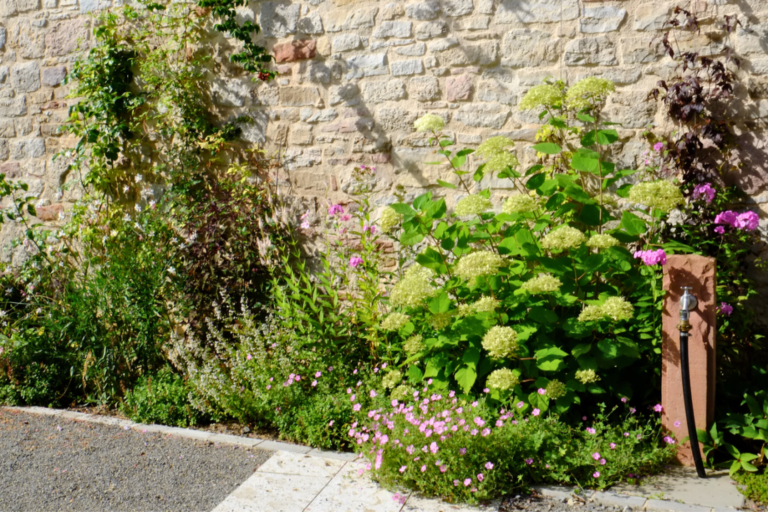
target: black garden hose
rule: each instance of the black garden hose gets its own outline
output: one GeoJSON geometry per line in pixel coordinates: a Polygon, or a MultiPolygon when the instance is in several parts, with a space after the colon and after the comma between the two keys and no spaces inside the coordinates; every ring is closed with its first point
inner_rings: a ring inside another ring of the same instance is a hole
{"type": "Polygon", "coordinates": [[[692,402],[689,369],[688,340],[689,336],[687,332],[680,331],[680,350],[684,404],[690,444],[693,457],[697,473],[700,478],[706,478],[706,476],[699,445],[692,402]]]}

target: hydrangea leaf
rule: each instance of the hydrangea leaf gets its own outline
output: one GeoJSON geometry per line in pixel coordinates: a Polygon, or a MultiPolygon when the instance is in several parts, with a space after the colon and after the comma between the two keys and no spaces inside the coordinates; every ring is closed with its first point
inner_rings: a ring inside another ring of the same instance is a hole
{"type": "Polygon", "coordinates": [[[568,356],[567,353],[558,347],[551,347],[539,350],[538,350],[535,355],[538,368],[543,371],[558,371],[564,364],[563,358],[568,356]]]}

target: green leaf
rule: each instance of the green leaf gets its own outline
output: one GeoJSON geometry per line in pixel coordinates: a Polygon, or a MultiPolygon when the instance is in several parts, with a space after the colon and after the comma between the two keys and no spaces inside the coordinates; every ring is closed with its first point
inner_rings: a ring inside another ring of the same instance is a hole
{"type": "Polygon", "coordinates": [[[431,191],[421,195],[415,198],[413,202],[413,208],[421,210],[432,199],[432,195],[431,191]]]}
{"type": "Polygon", "coordinates": [[[424,239],[424,234],[417,231],[410,231],[408,232],[404,232],[401,236],[400,240],[401,244],[407,246],[414,245],[420,242],[424,239]]]}
{"type": "Polygon", "coordinates": [[[626,198],[629,196],[630,189],[634,186],[631,184],[625,184],[621,186],[616,190],[616,193],[619,197],[626,198]]]}
{"type": "Polygon", "coordinates": [[[439,179],[437,180],[437,184],[445,188],[452,189],[454,190],[457,189],[457,186],[439,179]]]}
{"type": "Polygon", "coordinates": [[[423,373],[419,367],[415,365],[410,365],[408,372],[408,377],[411,384],[415,385],[421,382],[423,378],[423,373]]]}
{"type": "Polygon", "coordinates": [[[437,376],[440,370],[445,367],[449,360],[447,353],[439,353],[437,355],[427,359],[427,366],[423,378],[428,378],[437,376]]]}
{"type": "Polygon", "coordinates": [[[595,118],[583,113],[579,113],[575,116],[581,121],[587,123],[593,123],[595,122],[595,118]]]}
{"type": "Polygon", "coordinates": [[[464,393],[468,393],[471,389],[475,382],[477,378],[477,372],[473,369],[466,366],[463,366],[456,372],[455,377],[457,382],[462,389],[464,393]]]}
{"type": "Polygon", "coordinates": [[[416,212],[410,207],[412,206],[402,203],[395,203],[389,206],[398,214],[410,217],[414,216],[416,212]]]}
{"type": "Polygon", "coordinates": [[[536,151],[542,153],[552,155],[558,154],[563,150],[560,146],[554,143],[547,142],[543,142],[532,146],[536,151]]]}
{"type": "Polygon", "coordinates": [[[445,272],[445,266],[443,258],[440,253],[431,247],[427,247],[423,252],[416,257],[416,262],[425,267],[443,273],[445,272]]]}
{"type": "Polygon", "coordinates": [[[696,429],[698,441],[704,444],[705,445],[711,445],[713,442],[712,438],[708,432],[704,430],[700,429],[696,429]]]}
{"type": "Polygon", "coordinates": [[[617,357],[618,353],[618,344],[614,340],[608,339],[602,339],[598,341],[597,346],[604,356],[608,358],[613,358],[617,357]]]}
{"type": "Polygon", "coordinates": [[[583,188],[575,184],[571,184],[562,191],[570,198],[585,204],[590,204],[594,202],[591,196],[583,190],[583,188]]]}
{"type": "Polygon", "coordinates": [[[571,167],[577,171],[586,172],[597,174],[599,167],[599,155],[595,152],[581,149],[574,153],[571,162],[571,167]]]}
{"type": "Polygon", "coordinates": [[[624,211],[622,215],[622,220],[620,225],[628,234],[636,236],[643,234],[646,230],[646,223],[640,218],[636,215],[628,211],[624,211]]]}
{"type": "Polygon", "coordinates": [[[618,132],[612,128],[607,130],[598,130],[597,135],[597,140],[599,144],[604,145],[608,145],[616,142],[619,138],[618,132]]]}
{"type": "Polygon", "coordinates": [[[465,164],[466,160],[466,155],[456,155],[451,161],[452,166],[457,169],[462,167],[465,164]]]}
{"type": "Polygon", "coordinates": [[[557,314],[550,310],[546,309],[542,307],[537,306],[530,309],[528,315],[529,318],[539,323],[544,324],[550,324],[555,323],[559,320],[557,314]]]}
{"type": "Polygon", "coordinates": [[[430,299],[428,305],[430,312],[434,314],[445,313],[449,311],[451,303],[451,301],[448,295],[444,290],[440,294],[430,299]]]}
{"type": "Polygon", "coordinates": [[[424,214],[427,219],[438,219],[445,215],[447,208],[444,198],[440,198],[440,200],[436,201],[431,201],[426,208],[424,214]]]}
{"type": "Polygon", "coordinates": [[[469,348],[463,353],[462,360],[468,367],[476,370],[481,357],[481,353],[479,349],[473,348],[469,348]]]}
{"type": "Polygon", "coordinates": [[[731,464],[731,466],[729,472],[730,476],[734,476],[741,468],[741,463],[737,460],[731,464]]]}
{"type": "Polygon", "coordinates": [[[546,179],[546,174],[541,173],[531,176],[525,185],[527,189],[533,190],[537,189],[544,183],[546,179]]]}
{"type": "Polygon", "coordinates": [[[596,254],[593,254],[587,257],[587,258],[576,266],[588,273],[592,273],[596,271],[604,264],[606,260],[604,255],[600,253],[596,254]]]}
{"type": "Polygon", "coordinates": [[[569,355],[558,347],[551,347],[539,350],[535,353],[537,367],[543,371],[558,371],[564,363],[563,358],[569,355]]]}
{"type": "Polygon", "coordinates": [[[592,346],[590,343],[586,343],[582,344],[577,344],[574,348],[570,350],[572,355],[577,358],[587,353],[591,350],[592,346]]]}

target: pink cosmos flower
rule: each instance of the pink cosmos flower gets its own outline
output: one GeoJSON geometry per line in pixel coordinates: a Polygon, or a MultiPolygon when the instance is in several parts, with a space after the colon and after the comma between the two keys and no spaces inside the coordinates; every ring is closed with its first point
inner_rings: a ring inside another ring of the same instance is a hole
{"type": "Polygon", "coordinates": [[[350,258],[349,263],[354,269],[363,263],[363,259],[358,256],[354,256],[350,258]]]}
{"type": "Polygon", "coordinates": [[[651,266],[659,264],[662,265],[666,264],[667,258],[665,251],[663,249],[659,249],[654,251],[650,250],[642,251],[637,251],[633,254],[634,258],[638,258],[642,259],[643,263],[648,266],[651,266]]]}
{"type": "Polygon", "coordinates": [[[328,207],[328,214],[332,216],[338,214],[342,214],[344,213],[344,209],[341,205],[337,204],[335,204],[328,207]]]}
{"type": "Polygon", "coordinates": [[[481,473],[477,475],[477,477],[478,481],[482,482],[484,479],[484,475],[481,473]]]}
{"type": "Polygon", "coordinates": [[[658,404],[653,407],[653,408],[655,412],[662,412],[663,408],[664,407],[660,404],[658,404]]]}
{"type": "Polygon", "coordinates": [[[709,182],[704,184],[696,185],[694,188],[692,196],[694,200],[698,200],[703,197],[708,204],[712,202],[716,194],[716,192],[709,182]]]}
{"type": "Polygon", "coordinates": [[[594,472],[592,476],[594,477],[592,478],[596,478],[596,479],[600,477],[600,473],[601,472],[598,471],[594,472]]]}
{"type": "Polygon", "coordinates": [[[664,146],[664,143],[662,142],[658,142],[653,145],[653,147],[654,151],[659,152],[661,152],[664,146]]]}
{"type": "Polygon", "coordinates": [[[730,316],[733,312],[734,308],[730,305],[724,302],[721,302],[719,309],[721,313],[727,316],[730,316]]]}
{"type": "Polygon", "coordinates": [[[533,417],[534,416],[538,416],[539,415],[541,411],[537,408],[534,408],[532,412],[533,417]]]}
{"type": "Polygon", "coordinates": [[[596,452],[592,454],[592,458],[595,460],[599,460],[601,457],[600,453],[598,452],[596,452]]]}

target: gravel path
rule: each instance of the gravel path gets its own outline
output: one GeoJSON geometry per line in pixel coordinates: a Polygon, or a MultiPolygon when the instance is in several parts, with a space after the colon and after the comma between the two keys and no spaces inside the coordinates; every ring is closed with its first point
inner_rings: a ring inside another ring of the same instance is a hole
{"type": "Polygon", "coordinates": [[[538,495],[534,492],[534,494],[509,496],[503,499],[498,512],[516,512],[524,510],[532,512],[629,512],[633,510],[628,507],[619,507],[607,506],[577,498],[572,498],[563,500],[559,500],[538,495]]]}
{"type": "Polygon", "coordinates": [[[245,480],[271,456],[272,452],[228,446],[216,446],[209,443],[123,429],[119,427],[79,422],[60,418],[0,410],[0,509],[4,512],[35,512],[72,511],[95,512],[210,511],[245,480]]]}

